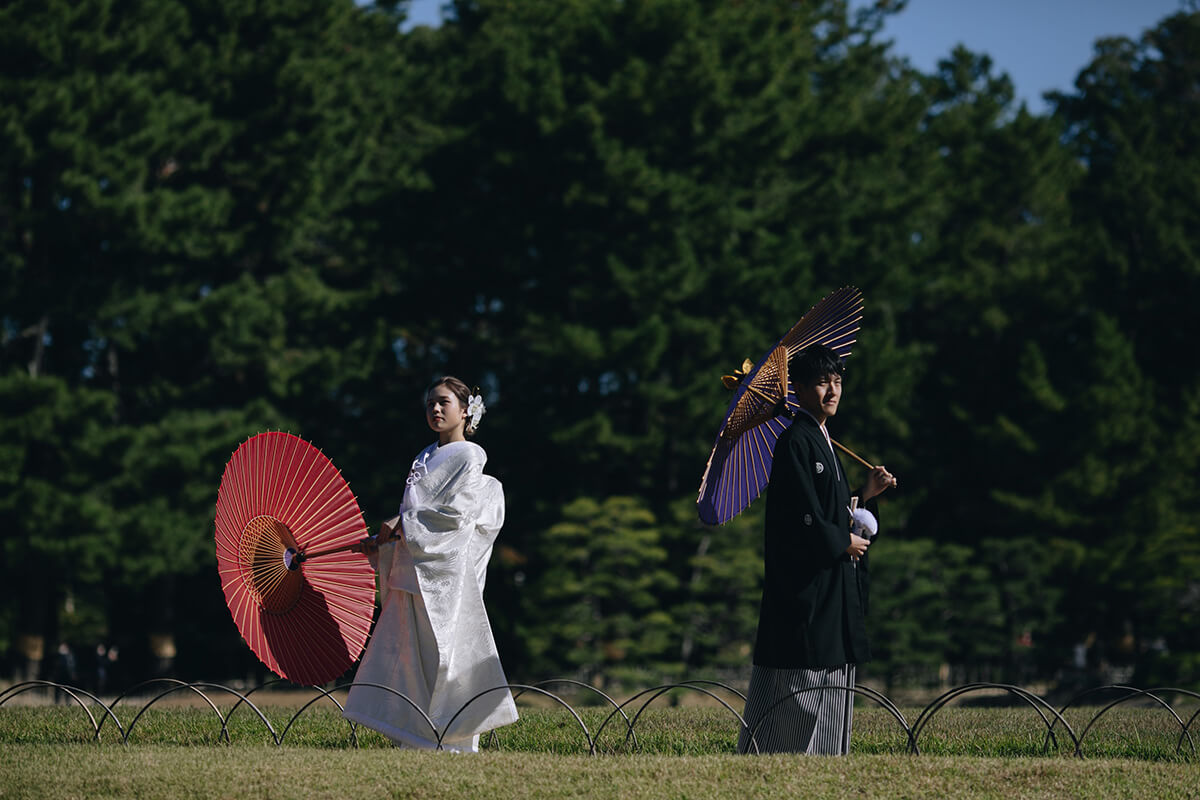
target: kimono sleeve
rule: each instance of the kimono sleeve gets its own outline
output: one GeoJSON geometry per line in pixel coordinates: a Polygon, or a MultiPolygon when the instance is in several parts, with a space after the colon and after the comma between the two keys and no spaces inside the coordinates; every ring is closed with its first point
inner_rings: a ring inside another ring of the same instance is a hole
{"type": "Polygon", "coordinates": [[[425,501],[401,513],[406,547],[399,547],[392,565],[389,587],[423,595],[431,590],[445,590],[458,582],[471,554],[470,541],[486,495],[482,464],[473,459],[465,459],[447,482],[425,501]]]}
{"type": "MultiPolygon", "coordinates": [[[[870,581],[870,549],[861,556],[858,565],[858,580],[861,604],[865,616],[869,611],[870,581]]],[[[882,521],[876,497],[865,502],[862,506],[874,515],[879,526],[876,535],[872,539],[872,543],[878,539],[878,535],[882,530],[882,521]]],[[[861,494],[856,491],[856,495],[861,494]]],[[[876,545],[872,544],[872,548],[876,545]]]]}

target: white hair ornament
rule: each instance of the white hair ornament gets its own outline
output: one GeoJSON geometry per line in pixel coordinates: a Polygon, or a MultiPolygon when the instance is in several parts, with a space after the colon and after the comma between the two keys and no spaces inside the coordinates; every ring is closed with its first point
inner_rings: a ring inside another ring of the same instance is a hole
{"type": "Polygon", "coordinates": [[[470,426],[472,430],[477,429],[486,409],[479,387],[475,387],[473,392],[469,397],[467,408],[467,415],[470,421],[470,426]]]}

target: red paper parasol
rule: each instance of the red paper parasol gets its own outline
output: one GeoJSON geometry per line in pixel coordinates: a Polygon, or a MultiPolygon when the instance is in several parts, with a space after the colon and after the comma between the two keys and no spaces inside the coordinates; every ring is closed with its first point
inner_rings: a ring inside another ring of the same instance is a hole
{"type": "Polygon", "coordinates": [[[775,444],[779,436],[791,423],[793,413],[800,408],[788,378],[789,359],[812,344],[823,344],[844,358],[849,356],[860,326],[863,304],[861,291],[854,287],[843,287],[816,304],[756,365],[747,360],[735,375],[723,377],[726,387],[736,390],[703,476],[697,502],[700,519],[709,524],[723,524],[745,509],[761,492],[769,480],[775,444]]]}
{"type": "Polygon", "coordinates": [[[366,536],[366,528],[354,494],[330,460],[308,442],[285,432],[265,432],[250,438],[235,451],[225,469],[218,495],[215,519],[216,554],[223,591],[239,631],[255,654],[274,672],[298,684],[320,685],[340,676],[359,658],[368,637],[375,601],[375,575],[365,555],[347,550],[366,536]]]}

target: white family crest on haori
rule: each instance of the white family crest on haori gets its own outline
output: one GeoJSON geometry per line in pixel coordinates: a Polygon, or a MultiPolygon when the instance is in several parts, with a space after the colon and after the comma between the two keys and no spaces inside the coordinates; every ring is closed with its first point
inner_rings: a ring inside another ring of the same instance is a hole
{"type": "MultiPolygon", "coordinates": [[[[507,685],[482,597],[487,564],[504,518],[504,497],[501,482],[481,472],[487,457],[483,449],[470,441],[428,446],[417,459],[425,469],[418,479],[408,483],[400,512],[404,542],[389,542],[379,547],[378,568],[383,609],[354,681],[392,686],[427,713],[440,733],[454,720],[442,743],[447,750],[475,750],[478,734],[517,721],[517,710],[508,689],[488,690],[507,685]]],[[[392,693],[366,686],[353,686],[345,705],[345,717],[383,733],[395,742],[418,747],[435,747],[437,735],[408,702],[392,693]]]]}

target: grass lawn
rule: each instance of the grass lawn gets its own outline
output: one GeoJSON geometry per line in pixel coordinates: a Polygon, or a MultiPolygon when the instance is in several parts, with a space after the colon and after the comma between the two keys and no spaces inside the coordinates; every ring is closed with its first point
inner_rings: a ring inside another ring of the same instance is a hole
{"type": "MultiPolygon", "coordinates": [[[[1181,728],[1163,709],[1136,707],[1115,709],[1102,717],[1084,739],[1084,759],[1074,758],[1065,736],[1060,750],[1043,756],[1045,727],[1032,709],[951,707],[940,712],[921,734],[921,755],[908,755],[902,728],[879,708],[858,708],[852,754],[846,758],[735,755],[736,721],[724,708],[651,706],[637,723],[635,749],[620,718],[611,721],[598,739],[599,756],[589,756],[586,736],[566,710],[522,708],[522,721],[498,732],[479,755],[400,751],[372,732],[360,729],[357,749],[351,743],[348,726],[332,707],[314,707],[298,718],[279,747],[258,717],[243,706],[229,720],[229,743],[220,740],[221,723],[209,708],[151,708],[138,720],[124,746],[110,719],[96,744],[92,726],[79,706],[5,707],[0,708],[0,798],[194,797],[199,798],[420,797],[441,798],[575,797],[668,798],[751,797],[1200,798],[1200,763],[1185,742],[1182,754],[1174,748],[1181,728]]],[[[280,734],[301,702],[292,707],[263,707],[272,725],[280,734]]],[[[608,713],[604,708],[579,710],[593,736],[608,713]]],[[[1097,709],[1073,710],[1068,719],[1080,734],[1097,709]]],[[[123,727],[128,729],[140,705],[116,708],[123,727]]],[[[904,709],[910,724],[918,712],[904,709]]]]}
{"type": "Polygon", "coordinates": [[[634,755],[593,757],[520,752],[489,752],[474,756],[386,749],[344,750],[302,747],[278,749],[273,746],[223,747],[182,747],[167,745],[134,745],[127,748],[78,745],[5,745],[0,763],[0,798],[244,798],[502,798],[613,797],[630,798],[927,797],[950,798],[1196,798],[1200,792],[1200,769],[1195,764],[1108,759],[866,755],[853,754],[847,758],[634,755]]]}

